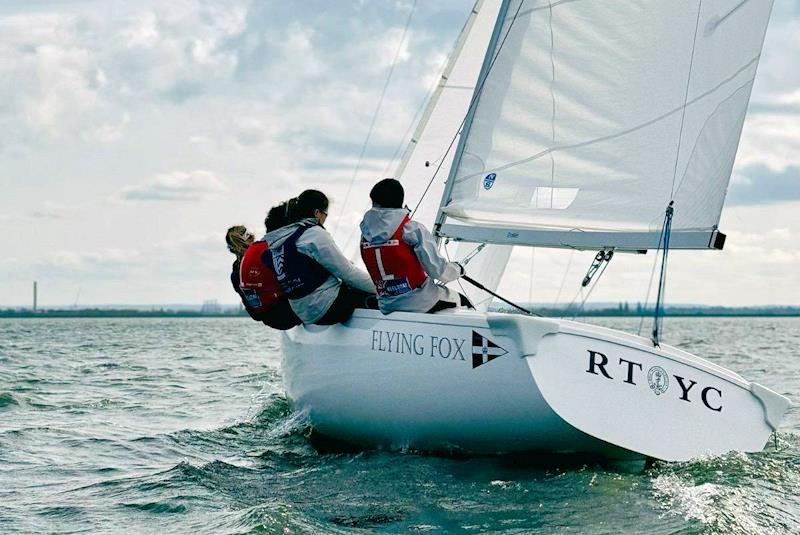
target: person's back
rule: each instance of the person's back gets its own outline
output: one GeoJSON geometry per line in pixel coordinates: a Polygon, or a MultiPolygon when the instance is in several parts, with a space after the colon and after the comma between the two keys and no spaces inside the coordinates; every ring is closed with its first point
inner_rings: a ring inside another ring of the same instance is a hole
{"type": "MultiPolygon", "coordinates": [[[[265,240],[254,241],[254,236],[243,226],[235,226],[228,229],[226,240],[229,250],[236,256],[230,276],[232,285],[240,297],[245,308],[251,318],[275,329],[284,330],[291,328],[301,323],[292,310],[277,280],[271,264],[265,264],[262,257],[269,252],[265,240]]],[[[265,225],[270,228],[268,215],[265,225]]]]}
{"type": "Polygon", "coordinates": [[[277,278],[297,316],[306,324],[313,323],[327,325],[340,322],[349,318],[355,308],[366,306],[365,300],[374,293],[370,277],[345,258],[323,226],[327,218],[328,200],[322,193],[314,190],[307,190],[291,201],[289,211],[290,224],[267,234],[265,238],[271,250],[271,258],[277,278]]]}
{"type": "Polygon", "coordinates": [[[439,255],[436,242],[425,226],[410,219],[408,210],[402,207],[404,193],[401,184],[393,179],[385,179],[376,184],[370,194],[374,206],[364,215],[360,226],[362,233],[361,249],[362,257],[377,290],[380,310],[385,313],[395,311],[430,312],[468,304],[467,299],[442,284],[437,284],[435,280],[445,283],[458,279],[463,273],[463,268],[457,263],[448,261],[439,255]]]}

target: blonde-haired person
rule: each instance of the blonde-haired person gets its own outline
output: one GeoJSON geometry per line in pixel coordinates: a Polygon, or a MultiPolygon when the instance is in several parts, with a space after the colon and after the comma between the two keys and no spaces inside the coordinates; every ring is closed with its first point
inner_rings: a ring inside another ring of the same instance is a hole
{"type": "Polygon", "coordinates": [[[233,288],[240,297],[245,308],[251,318],[275,329],[284,330],[291,328],[301,323],[292,310],[286,298],[282,293],[271,265],[265,265],[261,259],[261,254],[266,244],[262,241],[256,242],[254,236],[245,226],[237,225],[229,228],[226,233],[226,241],[229,251],[235,256],[230,277],[233,288]],[[243,263],[248,266],[246,276],[248,280],[255,279],[257,284],[242,285],[241,267],[243,263]]]}

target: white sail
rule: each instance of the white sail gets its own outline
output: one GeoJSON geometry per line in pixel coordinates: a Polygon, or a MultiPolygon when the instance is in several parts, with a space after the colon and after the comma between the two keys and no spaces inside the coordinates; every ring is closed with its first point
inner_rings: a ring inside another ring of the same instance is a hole
{"type": "MultiPolygon", "coordinates": [[[[497,20],[501,0],[477,0],[456,42],[446,65],[402,158],[395,175],[405,188],[407,205],[415,209],[414,218],[431,229],[436,218],[445,182],[449,174],[458,141],[458,135],[472,99],[484,56],[497,20]]],[[[469,266],[470,274],[490,289],[497,289],[511,251],[511,246],[493,246],[482,251],[471,260],[469,266]]],[[[336,237],[347,255],[354,261],[359,257],[358,241],[360,237],[356,222],[355,227],[348,224],[336,237]]],[[[481,304],[480,309],[485,310],[491,300],[487,294],[468,285],[453,283],[452,287],[457,291],[464,293],[474,302],[481,304]]],[[[369,198],[353,198],[342,211],[351,214],[350,220],[357,220],[370,206],[369,198]]],[[[450,247],[453,260],[462,259],[476,247],[470,246],[450,247]]]]}
{"type": "Polygon", "coordinates": [[[406,150],[395,175],[404,185],[409,206],[417,209],[413,218],[429,227],[434,223],[445,182],[449,174],[458,141],[458,135],[472,99],[481,67],[497,18],[501,0],[478,0],[462,30],[436,88],[406,150]]]}
{"type": "MultiPolygon", "coordinates": [[[[413,218],[431,228],[437,214],[442,193],[456,150],[459,132],[469,107],[489,41],[496,23],[501,0],[477,0],[453,48],[440,78],[430,98],[394,175],[403,184],[406,194],[406,204],[412,208],[417,207],[413,218]]],[[[367,195],[353,195],[346,206],[341,207],[342,217],[348,224],[339,229],[335,237],[345,253],[354,260],[359,254],[358,244],[360,237],[356,224],[371,205],[367,195]],[[355,231],[353,226],[350,221],[355,221],[355,231]]],[[[375,181],[385,177],[375,177],[375,181]]]]}
{"type": "MultiPolygon", "coordinates": [[[[436,218],[445,182],[449,174],[459,139],[458,135],[474,94],[482,63],[493,31],[496,25],[501,0],[479,0],[475,5],[457,41],[448,63],[407,148],[396,174],[406,191],[408,205],[416,208],[414,218],[431,229],[436,218]]],[[[490,289],[496,290],[506,267],[512,247],[492,245],[483,249],[469,261],[468,274],[490,289]]],[[[482,311],[486,311],[492,299],[490,295],[466,283],[455,281],[448,286],[464,294],[482,311]]],[[[475,244],[460,244],[449,248],[453,260],[462,260],[475,249],[475,244]]]]}
{"type": "Polygon", "coordinates": [[[671,248],[719,247],[718,225],[773,0],[631,0],[623,2],[576,0],[507,0],[494,52],[496,56],[467,127],[443,202],[442,214],[463,224],[449,222],[440,229],[443,235],[466,240],[584,248],[607,247],[642,249],[657,248],[666,206],[674,199],[671,248]]]}
{"type": "MultiPolygon", "coordinates": [[[[514,246],[505,245],[486,244],[481,250],[471,258],[465,268],[469,276],[478,281],[484,286],[492,291],[496,291],[502,279],[514,246]]],[[[494,297],[486,292],[459,279],[448,284],[452,289],[466,295],[478,311],[486,313],[494,297]]],[[[455,250],[450,256],[461,261],[469,257],[477,248],[476,243],[460,242],[455,244],[451,243],[450,248],[455,250]]]]}

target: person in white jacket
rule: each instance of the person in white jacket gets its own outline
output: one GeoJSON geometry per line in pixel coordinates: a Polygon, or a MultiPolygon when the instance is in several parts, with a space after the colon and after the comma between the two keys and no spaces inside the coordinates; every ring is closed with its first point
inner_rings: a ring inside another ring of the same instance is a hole
{"type": "Polygon", "coordinates": [[[329,325],[348,320],[355,308],[369,308],[368,298],[375,295],[375,289],[368,274],[355,266],[343,255],[331,236],[324,228],[329,204],[327,197],[317,190],[307,190],[287,203],[288,219],[293,223],[266,234],[265,239],[268,243],[277,278],[288,298],[291,307],[304,324],[329,325]]]}
{"type": "Polygon", "coordinates": [[[362,234],[361,253],[378,294],[379,309],[385,314],[393,311],[432,312],[459,306],[471,306],[467,298],[443,285],[464,276],[464,269],[459,263],[447,261],[439,253],[436,241],[426,227],[410,218],[408,208],[403,208],[404,192],[401,184],[395,179],[388,178],[378,182],[369,193],[373,206],[364,216],[360,226],[362,234]]]}

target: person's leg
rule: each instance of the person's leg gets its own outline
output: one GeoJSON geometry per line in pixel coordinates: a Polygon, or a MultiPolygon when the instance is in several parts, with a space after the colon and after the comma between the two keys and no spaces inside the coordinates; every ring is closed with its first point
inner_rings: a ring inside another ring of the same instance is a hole
{"type": "Polygon", "coordinates": [[[459,292],[460,306],[470,309],[474,310],[475,308],[474,306],[467,296],[464,295],[459,292]]]}
{"type": "Polygon", "coordinates": [[[438,312],[444,310],[457,307],[457,303],[441,300],[440,299],[433,307],[426,312],[430,314],[438,312]]]}
{"type": "Polygon", "coordinates": [[[291,308],[288,299],[284,299],[263,315],[260,319],[266,325],[274,329],[281,330],[287,330],[302,323],[291,308]]]}
{"type": "Polygon", "coordinates": [[[370,308],[366,302],[369,297],[373,294],[352,288],[342,283],[336,299],[323,317],[315,323],[319,325],[331,325],[345,321],[350,318],[355,308],[370,308]]]}
{"type": "Polygon", "coordinates": [[[442,285],[442,291],[443,289],[445,299],[440,298],[427,313],[430,314],[434,314],[439,311],[460,306],[467,308],[475,309],[475,308],[467,297],[467,296],[459,292],[454,291],[442,285]]]}

